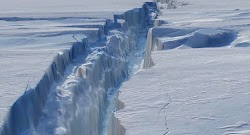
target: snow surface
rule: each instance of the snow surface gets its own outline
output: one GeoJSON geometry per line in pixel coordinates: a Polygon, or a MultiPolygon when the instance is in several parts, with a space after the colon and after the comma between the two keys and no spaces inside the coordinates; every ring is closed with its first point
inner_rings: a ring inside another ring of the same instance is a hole
{"type": "Polygon", "coordinates": [[[143,67],[144,69],[139,72],[122,86],[119,93],[117,107],[118,111],[114,115],[115,122],[121,125],[118,129],[119,135],[136,135],[140,134],[149,135],[167,134],[176,135],[217,135],[221,134],[228,135],[246,135],[250,134],[249,129],[249,101],[250,97],[249,90],[250,79],[248,75],[249,69],[249,44],[250,26],[249,9],[250,1],[246,0],[235,1],[195,0],[157,0],[160,11],[160,15],[155,22],[155,27],[148,31],[147,42],[143,67]]]}
{"type": "Polygon", "coordinates": [[[14,102],[19,96],[25,92],[27,86],[38,82],[40,78],[44,73],[44,70],[48,68],[56,53],[56,51],[46,50],[5,50],[1,50],[0,53],[0,62],[1,60],[0,69],[1,80],[0,83],[1,90],[0,95],[0,117],[1,123],[2,123],[7,113],[14,102]],[[46,53],[48,55],[45,57],[46,53]]]}
{"type": "Polygon", "coordinates": [[[250,26],[249,28],[250,21],[249,17],[250,9],[249,10],[250,1],[246,0],[234,1],[233,0],[227,1],[217,1],[213,0],[208,1],[192,0],[177,0],[171,4],[177,8],[175,9],[169,9],[165,6],[168,4],[159,4],[159,8],[161,9],[162,16],[161,14],[158,19],[163,23],[162,26],[182,29],[180,28],[216,28],[233,30],[237,34],[237,38],[235,40],[231,45],[234,46],[249,46],[250,26]]]}
{"type": "MultiPolygon", "coordinates": [[[[116,15],[117,19],[127,31],[123,33],[115,31],[105,42],[105,26],[114,13],[121,13],[136,7],[141,7],[143,0],[130,1],[124,0],[119,1],[111,0],[106,1],[58,0],[49,1],[27,0],[0,0],[0,60],[1,74],[0,84],[1,88],[0,97],[0,127],[5,118],[6,118],[4,131],[14,134],[61,134],[100,134],[105,128],[106,107],[110,95],[128,75],[129,62],[134,64],[138,63],[136,52],[131,57],[129,53],[135,46],[141,38],[133,32],[127,29],[120,17],[125,18],[129,27],[136,29],[147,28],[143,25],[147,19],[144,15],[142,8],[129,11],[122,15],[116,15]],[[10,107],[14,108],[10,116],[5,117],[10,107]],[[30,94],[39,95],[37,99],[26,96],[30,94]],[[85,37],[89,38],[90,44],[86,44],[85,37]],[[24,93],[26,88],[31,90],[24,93]],[[91,54],[85,56],[86,51],[91,54]],[[12,105],[21,96],[19,101],[12,105]],[[16,126],[15,130],[9,129],[16,126]],[[85,50],[85,44],[89,50],[85,50]],[[114,48],[115,44],[120,48],[114,48]],[[83,101],[86,106],[81,105],[83,101]],[[78,58],[75,62],[73,58],[78,58]],[[19,104],[23,102],[28,104],[19,104]]],[[[249,0],[234,1],[196,0],[157,0],[161,15],[155,23],[155,27],[148,32],[147,44],[144,67],[149,69],[140,72],[122,86],[118,102],[118,110],[112,118],[114,122],[107,130],[113,135],[136,134],[193,134],[237,134],[242,135],[249,134],[249,93],[248,60],[249,49],[232,47],[250,47],[249,12],[249,0]],[[179,49],[163,52],[150,52],[170,49],[177,48],[179,49]],[[225,48],[201,49],[191,49],[193,48],[220,47],[225,48]]],[[[156,17],[158,13],[154,13],[151,17],[156,17]]],[[[136,32],[145,33],[145,29],[136,32]]]]}
{"type": "Polygon", "coordinates": [[[125,108],[115,113],[115,116],[120,120],[122,125],[126,130],[126,135],[137,135],[141,134],[146,135],[161,135],[165,133],[172,135],[219,135],[226,134],[224,135],[239,134],[244,135],[249,134],[250,123],[250,105],[249,101],[250,97],[249,89],[250,85],[249,68],[247,68],[250,63],[249,49],[241,49],[221,48],[219,49],[179,49],[168,51],[153,52],[152,56],[155,66],[149,69],[140,71],[129,80],[123,84],[119,91],[119,100],[124,103],[125,108]]]}
{"type": "Polygon", "coordinates": [[[43,1],[37,0],[17,0],[19,1],[13,0],[1,0],[0,3],[0,11],[6,13],[35,13],[37,12],[42,13],[40,12],[46,13],[50,13],[67,12],[65,13],[72,12],[110,12],[110,13],[119,11],[120,12],[124,12],[133,8],[139,7],[146,1],[144,0],[129,0],[131,1],[122,0],[116,1],[118,0],[104,0],[106,1],[100,0],[70,0],[72,1],[66,0],[52,0],[54,1],[48,0],[43,1]]]}

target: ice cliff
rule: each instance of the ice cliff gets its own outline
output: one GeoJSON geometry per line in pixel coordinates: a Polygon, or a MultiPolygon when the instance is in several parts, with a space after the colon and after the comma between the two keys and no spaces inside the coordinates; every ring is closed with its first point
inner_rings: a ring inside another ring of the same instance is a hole
{"type": "Polygon", "coordinates": [[[73,44],[71,48],[58,53],[51,64],[47,69],[41,79],[34,88],[28,86],[25,92],[12,106],[0,130],[0,135],[26,135],[30,134],[45,135],[80,135],[78,134],[88,135],[107,134],[112,135],[125,134],[125,130],[116,119],[112,115],[114,101],[117,88],[138,68],[143,57],[143,53],[146,37],[146,33],[153,24],[153,20],[157,17],[158,12],[156,8],[156,4],[152,2],[147,2],[140,8],[133,9],[122,14],[114,14],[114,20],[107,19],[105,25],[98,30],[95,34],[73,44]],[[112,120],[107,120],[112,118],[112,120]]]}
{"type": "Polygon", "coordinates": [[[145,54],[145,58],[143,67],[147,69],[151,67],[155,64],[154,63],[151,59],[151,52],[154,51],[166,50],[178,48],[205,48],[218,47],[227,46],[234,41],[237,34],[237,32],[229,29],[211,28],[172,28],[164,26],[160,26],[152,28],[148,31],[148,33],[147,42],[145,54]]]}

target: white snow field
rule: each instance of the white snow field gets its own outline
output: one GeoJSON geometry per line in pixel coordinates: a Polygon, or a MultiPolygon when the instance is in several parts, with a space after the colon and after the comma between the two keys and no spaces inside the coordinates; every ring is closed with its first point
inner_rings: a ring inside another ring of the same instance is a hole
{"type": "Polygon", "coordinates": [[[146,34],[149,27],[152,27],[152,20],[157,12],[155,3],[143,3],[144,0],[129,1],[125,0],[119,1],[112,0],[102,1],[72,0],[74,1],[56,0],[51,1],[21,0],[17,1],[11,0],[1,0],[0,3],[0,71],[0,134],[3,135],[67,135],[90,135],[105,134],[108,116],[113,110],[112,106],[117,88],[124,81],[138,69],[140,63],[143,58],[143,49],[145,48],[146,34]]]}
{"type": "Polygon", "coordinates": [[[62,0],[47,0],[43,1],[33,0],[0,0],[0,7],[0,95],[0,135],[155,135],[169,134],[176,135],[246,135],[250,135],[249,105],[250,95],[248,90],[250,81],[248,76],[250,60],[249,50],[250,42],[250,12],[248,0],[233,1],[197,0],[156,0],[157,4],[151,1],[144,4],[145,0],[108,0],[102,1],[74,0],[70,1],[62,0]]]}
{"type": "Polygon", "coordinates": [[[114,124],[119,125],[112,131],[119,135],[164,135],[250,135],[250,103],[249,105],[250,97],[249,89],[250,83],[249,70],[248,66],[250,61],[249,49],[250,41],[250,8],[249,10],[250,1],[246,0],[235,1],[221,0],[223,1],[207,0],[158,0],[158,9],[160,9],[160,14],[155,22],[155,27],[148,31],[147,42],[144,61],[143,68],[129,80],[123,84],[119,90],[118,99],[116,108],[117,110],[111,120],[114,124]]]}
{"type": "Polygon", "coordinates": [[[153,52],[152,58],[156,65],[149,69],[141,71],[135,75],[128,81],[124,83],[120,89],[119,98],[120,102],[124,103],[125,108],[117,112],[115,116],[119,119],[126,130],[126,135],[137,135],[141,134],[148,135],[161,135],[166,133],[170,135],[235,135],[249,135],[250,122],[250,102],[249,104],[250,94],[249,90],[250,84],[250,78],[248,75],[250,71],[248,67],[250,60],[249,49],[237,49],[221,48],[219,49],[177,49],[169,51],[165,51],[153,52]]]}
{"type": "Polygon", "coordinates": [[[104,0],[106,1],[98,0],[73,0],[69,1],[65,0],[52,0],[54,1],[46,0],[42,1],[36,0],[18,0],[20,1],[12,0],[1,0],[0,5],[2,14],[3,13],[33,13],[29,15],[35,15],[33,14],[37,12],[40,13],[49,13],[47,14],[56,13],[69,13],[82,12],[93,13],[97,12],[99,14],[103,12],[124,12],[131,9],[140,7],[143,3],[144,2],[150,2],[150,0],[149,1],[141,0],[128,0],[130,1],[122,0],[104,0]]]}

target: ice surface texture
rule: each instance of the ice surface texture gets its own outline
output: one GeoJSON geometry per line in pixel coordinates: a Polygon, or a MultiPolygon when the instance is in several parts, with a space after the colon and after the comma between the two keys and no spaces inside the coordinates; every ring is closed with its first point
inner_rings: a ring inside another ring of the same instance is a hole
{"type": "Polygon", "coordinates": [[[69,63],[78,55],[84,52],[86,42],[84,43],[75,43],[70,50],[69,50],[57,55],[52,63],[34,89],[32,88],[27,88],[27,90],[13,105],[9,111],[9,113],[2,127],[1,128],[1,134],[14,134],[19,134],[21,133],[28,128],[33,126],[35,127],[38,123],[42,113],[43,108],[47,100],[48,94],[53,84],[59,81],[60,77],[64,75],[64,72],[69,63]]]}
{"type": "Polygon", "coordinates": [[[127,11],[122,15],[125,22],[116,22],[111,20],[107,20],[105,26],[95,32],[84,31],[88,37],[72,45],[71,50],[66,50],[57,54],[49,68],[46,70],[44,75],[35,88],[27,88],[26,92],[17,100],[11,108],[1,128],[0,134],[8,134],[12,135],[21,134],[77,134],[84,134],[89,135],[102,133],[105,123],[105,119],[109,103],[109,94],[119,86],[123,81],[127,79],[132,69],[129,65],[132,59],[138,59],[131,54],[139,45],[137,44],[143,34],[152,23],[152,14],[151,7],[152,3],[146,3],[143,7],[127,11]],[[111,29],[117,29],[121,31],[112,30],[111,29]]]}
{"type": "Polygon", "coordinates": [[[115,113],[116,123],[121,123],[127,135],[136,135],[140,134],[147,135],[203,135],[218,134],[231,135],[235,134],[240,135],[245,135],[249,134],[249,81],[247,64],[249,66],[249,48],[233,48],[236,47],[248,47],[250,30],[248,26],[250,18],[245,16],[249,13],[249,8],[245,5],[249,5],[249,1],[245,0],[239,1],[223,1],[175,0],[158,0],[158,6],[161,10],[158,19],[154,25],[158,25],[148,31],[147,44],[144,62],[144,68],[128,81],[123,84],[119,93],[119,104],[124,107],[115,113]]]}

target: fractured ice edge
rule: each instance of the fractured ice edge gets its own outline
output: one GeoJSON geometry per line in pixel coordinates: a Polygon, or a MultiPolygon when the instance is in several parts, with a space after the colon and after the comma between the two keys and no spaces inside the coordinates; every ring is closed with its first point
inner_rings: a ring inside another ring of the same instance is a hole
{"type": "MultiPolygon", "coordinates": [[[[161,20],[153,21],[157,17],[159,12],[156,3],[152,2],[144,3],[143,8],[138,8],[128,11],[123,14],[114,14],[114,20],[106,20],[106,24],[92,38],[97,39],[97,42],[90,42],[94,39],[87,38],[74,44],[71,49],[58,54],[40,81],[35,88],[29,88],[14,104],[11,108],[0,130],[0,135],[39,134],[56,134],[60,135],[65,134],[69,135],[78,134],[83,134],[90,135],[97,134],[120,135],[125,135],[126,130],[122,125],[120,120],[112,113],[116,104],[116,110],[124,109],[125,104],[120,101],[116,101],[117,91],[122,82],[131,76],[134,71],[138,68],[143,57],[144,49],[145,53],[143,68],[151,68],[154,64],[151,58],[151,51],[157,51],[177,48],[181,49],[228,46],[234,41],[238,33],[229,29],[195,28],[187,28],[183,27],[177,28],[172,28],[168,26],[161,26],[161,23],[168,23],[161,20]]],[[[157,2],[166,3],[168,8],[175,8],[171,0],[157,0],[157,2]]],[[[238,47],[245,47],[250,46],[248,42],[235,45],[238,47]]]]}
{"type": "MultiPolygon", "coordinates": [[[[47,69],[41,80],[37,84],[34,89],[28,87],[25,92],[12,106],[0,130],[0,135],[15,135],[42,134],[46,135],[51,134],[84,134],[88,135],[99,134],[105,134],[105,126],[111,109],[110,107],[112,103],[108,98],[116,95],[115,91],[120,85],[124,81],[133,73],[133,69],[143,57],[144,41],[146,41],[146,33],[149,28],[153,26],[153,20],[158,12],[155,2],[146,2],[143,7],[131,10],[119,15],[114,15],[114,20],[107,20],[101,31],[96,34],[97,41],[93,43],[88,41],[87,37],[78,42],[73,44],[71,49],[58,53],[51,64],[47,69]]],[[[123,132],[122,127],[119,123],[113,123],[118,125],[117,129],[113,128],[107,132],[117,135],[117,132],[123,132]]]]}

